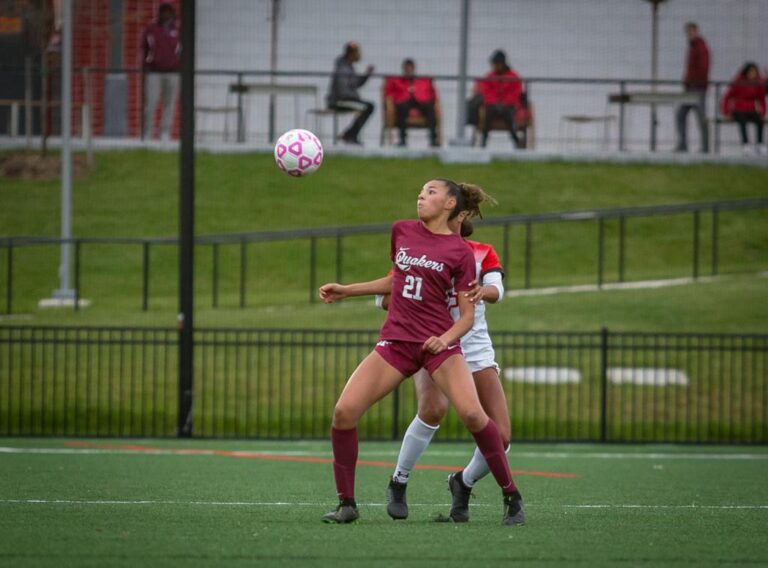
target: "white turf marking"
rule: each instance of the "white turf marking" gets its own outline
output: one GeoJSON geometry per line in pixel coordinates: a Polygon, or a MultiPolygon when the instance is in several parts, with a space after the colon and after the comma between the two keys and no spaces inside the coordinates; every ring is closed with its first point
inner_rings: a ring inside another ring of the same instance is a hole
{"type": "Polygon", "coordinates": [[[593,292],[603,290],[654,289],[675,286],[686,285],[694,283],[711,282],[717,281],[719,277],[700,277],[696,280],[690,277],[670,279],[651,280],[627,282],[617,282],[605,283],[601,286],[594,284],[549,287],[529,289],[513,290],[509,290],[504,294],[508,297],[538,296],[568,293],[593,292]]]}
{"type": "MultiPolygon", "coordinates": [[[[322,502],[267,502],[233,501],[228,502],[214,501],[143,500],[78,500],[56,499],[0,499],[0,504],[51,505],[171,505],[194,506],[235,507],[321,507],[328,503],[322,502]]],[[[705,505],[691,504],[669,505],[629,504],[536,504],[526,503],[526,507],[543,508],[596,509],[658,509],[691,510],[702,509],[725,510],[768,510],[768,505],[762,504],[720,505],[705,505]]],[[[450,503],[408,503],[412,507],[449,507],[450,503]]],[[[374,507],[384,507],[387,503],[360,503],[361,506],[374,507]]],[[[482,503],[473,503],[473,507],[496,507],[498,504],[482,503]]]]}
{"type": "Polygon", "coordinates": [[[580,383],[582,378],[581,372],[577,369],[572,368],[558,367],[535,366],[531,367],[509,367],[504,369],[503,374],[505,380],[515,382],[534,384],[555,384],[580,383]]]}
{"type": "Polygon", "coordinates": [[[685,372],[677,369],[667,368],[632,368],[612,367],[607,370],[608,378],[612,384],[626,384],[646,386],[662,386],[673,385],[688,386],[689,382],[689,378],[685,372]]]}
{"type": "MultiPolygon", "coordinates": [[[[642,452],[635,453],[627,452],[535,452],[517,451],[513,448],[509,454],[514,458],[551,459],[624,459],[666,460],[706,460],[721,461],[768,460],[768,453],[668,453],[658,452],[654,453],[642,452]]],[[[0,454],[35,454],[94,455],[105,454],[154,456],[152,455],[197,456],[217,455],[218,450],[194,449],[172,449],[154,448],[147,450],[83,448],[28,448],[0,447],[0,454]]],[[[286,456],[330,458],[331,454],[322,452],[265,450],[267,451],[231,451],[231,455],[247,457],[252,456],[286,456]]],[[[447,451],[429,449],[427,455],[445,457],[467,457],[468,451],[447,451]]],[[[371,451],[360,451],[360,459],[377,456],[398,456],[398,450],[371,451]]]]}

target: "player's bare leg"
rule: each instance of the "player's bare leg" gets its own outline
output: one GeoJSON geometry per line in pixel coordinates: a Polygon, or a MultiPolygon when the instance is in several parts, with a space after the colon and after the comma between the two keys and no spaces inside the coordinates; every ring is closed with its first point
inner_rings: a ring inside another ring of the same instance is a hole
{"type": "Polygon", "coordinates": [[[395,520],[408,518],[408,511],[406,493],[407,483],[412,470],[428,446],[448,408],[448,400],[426,371],[422,369],[413,376],[418,403],[418,414],[414,418],[405,433],[399,454],[396,468],[389,482],[387,490],[387,513],[395,520]]]}
{"type": "Polygon", "coordinates": [[[360,419],[371,406],[395,389],[404,379],[403,375],[383,359],[375,350],[364,359],[350,377],[334,409],[331,433],[334,459],[333,466],[339,503],[336,509],[323,516],[323,522],[340,523],[349,523],[359,518],[354,495],[355,473],[358,452],[357,425],[360,419]]]}

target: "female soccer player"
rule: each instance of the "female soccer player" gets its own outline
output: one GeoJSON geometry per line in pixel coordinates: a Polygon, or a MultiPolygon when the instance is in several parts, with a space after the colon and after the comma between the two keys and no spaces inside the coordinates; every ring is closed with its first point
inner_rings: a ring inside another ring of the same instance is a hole
{"type": "MultiPolygon", "coordinates": [[[[471,330],[461,338],[462,351],[472,373],[481,404],[491,419],[496,423],[503,441],[507,448],[511,437],[511,427],[506,399],[500,380],[494,352],[485,317],[485,302],[495,303],[503,298],[503,270],[495,251],[491,245],[468,240],[473,231],[472,223],[466,218],[466,213],[462,213],[448,224],[455,232],[459,232],[473,251],[476,263],[477,279],[475,288],[468,292],[471,302],[475,304],[474,324],[471,330]]],[[[413,377],[418,400],[418,412],[406,431],[398,458],[398,462],[387,490],[387,512],[394,519],[405,519],[408,515],[406,489],[410,473],[431,441],[448,409],[448,401],[428,374],[422,369],[413,377]]],[[[487,475],[490,471],[481,453],[477,448],[468,465],[460,472],[452,474],[448,479],[449,488],[452,494],[452,506],[448,518],[440,516],[438,520],[469,521],[469,500],[473,484],[487,475]]],[[[377,305],[386,309],[388,301],[388,296],[377,297],[377,305]]],[[[458,318],[458,313],[452,304],[451,317],[458,318]]]]}
{"type": "Polygon", "coordinates": [[[522,499],[511,476],[501,437],[495,424],[482,409],[471,375],[458,343],[459,338],[472,328],[475,308],[466,293],[475,277],[474,255],[460,237],[449,229],[448,222],[463,211],[479,213],[479,201],[472,202],[469,193],[450,180],[436,179],[424,184],[417,201],[418,221],[398,221],[393,226],[391,240],[391,257],[394,263],[392,276],[370,282],[350,285],[326,284],[319,289],[320,296],[327,304],[351,296],[392,293],[386,320],[380,332],[380,340],[375,349],[361,363],[349,379],[334,409],[331,436],[334,458],[333,464],[339,502],[338,508],[322,517],[325,522],[345,523],[354,521],[359,517],[354,496],[354,485],[358,448],[357,424],[367,409],[398,386],[404,379],[424,367],[454,407],[460,419],[472,434],[503,494],[504,507],[503,524],[520,525],[523,520],[522,499]],[[455,288],[460,317],[454,322],[445,306],[448,295],[455,288]]]}

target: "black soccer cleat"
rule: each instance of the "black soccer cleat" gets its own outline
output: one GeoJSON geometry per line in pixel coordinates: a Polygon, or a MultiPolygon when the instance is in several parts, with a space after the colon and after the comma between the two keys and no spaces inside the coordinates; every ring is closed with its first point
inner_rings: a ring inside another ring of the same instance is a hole
{"type": "Polygon", "coordinates": [[[408,518],[408,508],[406,500],[406,494],[407,484],[398,482],[391,478],[386,492],[387,500],[387,512],[393,520],[401,520],[408,518]]]}
{"type": "Polygon", "coordinates": [[[451,474],[448,479],[448,483],[449,489],[452,495],[452,504],[449,515],[451,520],[456,523],[464,523],[469,521],[469,502],[472,489],[464,484],[462,471],[451,474]]]}
{"type": "Polygon", "coordinates": [[[351,523],[357,520],[359,516],[355,501],[351,499],[343,499],[339,504],[335,510],[328,513],[322,517],[322,521],[326,523],[334,523],[338,524],[351,523]]]}
{"type": "Polygon", "coordinates": [[[525,517],[522,497],[518,491],[515,491],[504,495],[504,512],[502,522],[504,525],[513,526],[521,525],[525,524],[525,517]]]}

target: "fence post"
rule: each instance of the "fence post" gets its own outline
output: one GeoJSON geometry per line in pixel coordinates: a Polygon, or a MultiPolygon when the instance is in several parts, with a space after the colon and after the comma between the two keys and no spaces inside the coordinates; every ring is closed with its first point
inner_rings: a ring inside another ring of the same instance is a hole
{"type": "Polygon", "coordinates": [[[625,250],[625,216],[620,214],[619,221],[619,248],[618,271],[618,276],[619,282],[624,282],[625,250]]]}
{"type": "Polygon", "coordinates": [[[601,327],[601,334],[600,346],[601,354],[601,379],[600,434],[600,442],[607,442],[607,403],[608,363],[609,333],[607,327],[601,327]]]}
{"type": "Polygon", "coordinates": [[[392,420],[392,441],[397,441],[400,439],[398,422],[399,420],[400,396],[399,386],[398,388],[394,390],[393,395],[392,420]]]}
{"type": "Polygon", "coordinates": [[[342,242],[342,236],[339,232],[336,237],[336,282],[342,282],[342,263],[343,259],[342,242]]]}
{"type": "Polygon", "coordinates": [[[509,225],[505,223],[503,227],[503,252],[502,263],[504,270],[508,272],[510,269],[508,265],[509,259],[509,225]]]}
{"type": "Polygon", "coordinates": [[[241,239],[240,244],[240,308],[244,308],[246,304],[245,292],[246,284],[246,260],[247,262],[246,253],[246,241],[241,239]]]}
{"type": "Polygon", "coordinates": [[[625,119],[624,97],[626,93],[626,85],[625,81],[620,81],[619,87],[620,87],[619,119],[618,130],[618,147],[619,151],[624,151],[624,141],[625,119]]]}
{"type": "Polygon", "coordinates": [[[718,275],[718,260],[719,234],[718,236],[719,228],[719,208],[715,205],[712,210],[712,241],[711,246],[712,250],[711,255],[711,272],[713,276],[718,275]]]}
{"type": "Polygon", "coordinates": [[[693,257],[692,261],[693,267],[693,280],[698,279],[699,273],[699,243],[700,213],[698,210],[693,212],[693,257]]]}
{"type": "Polygon", "coordinates": [[[601,288],[603,284],[604,260],[604,219],[601,215],[598,219],[598,267],[597,282],[598,288],[601,288]]]}
{"type": "Polygon", "coordinates": [[[12,314],[12,279],[13,257],[13,239],[8,239],[7,256],[7,260],[6,264],[7,272],[6,303],[6,314],[12,314]]]}
{"type": "Polygon", "coordinates": [[[309,287],[309,302],[314,304],[315,300],[316,276],[316,242],[317,238],[314,236],[310,236],[310,264],[309,287]]]}
{"type": "Polygon", "coordinates": [[[80,289],[80,276],[81,242],[79,238],[75,242],[75,265],[74,298],[74,310],[78,311],[79,307],[80,289]]]}
{"type": "Polygon", "coordinates": [[[525,237],[525,253],[524,258],[525,262],[524,269],[525,289],[530,288],[531,280],[531,264],[532,242],[532,224],[530,220],[526,222],[525,237]]]}
{"type": "Polygon", "coordinates": [[[237,73],[237,142],[241,143],[245,141],[243,106],[243,73],[237,73]]]}
{"type": "Polygon", "coordinates": [[[212,307],[217,309],[218,305],[218,271],[219,249],[219,243],[213,243],[212,248],[212,307]]]}
{"type": "Polygon", "coordinates": [[[148,311],[148,300],[149,278],[149,241],[144,241],[142,245],[143,282],[142,289],[142,311],[148,311]]]}

